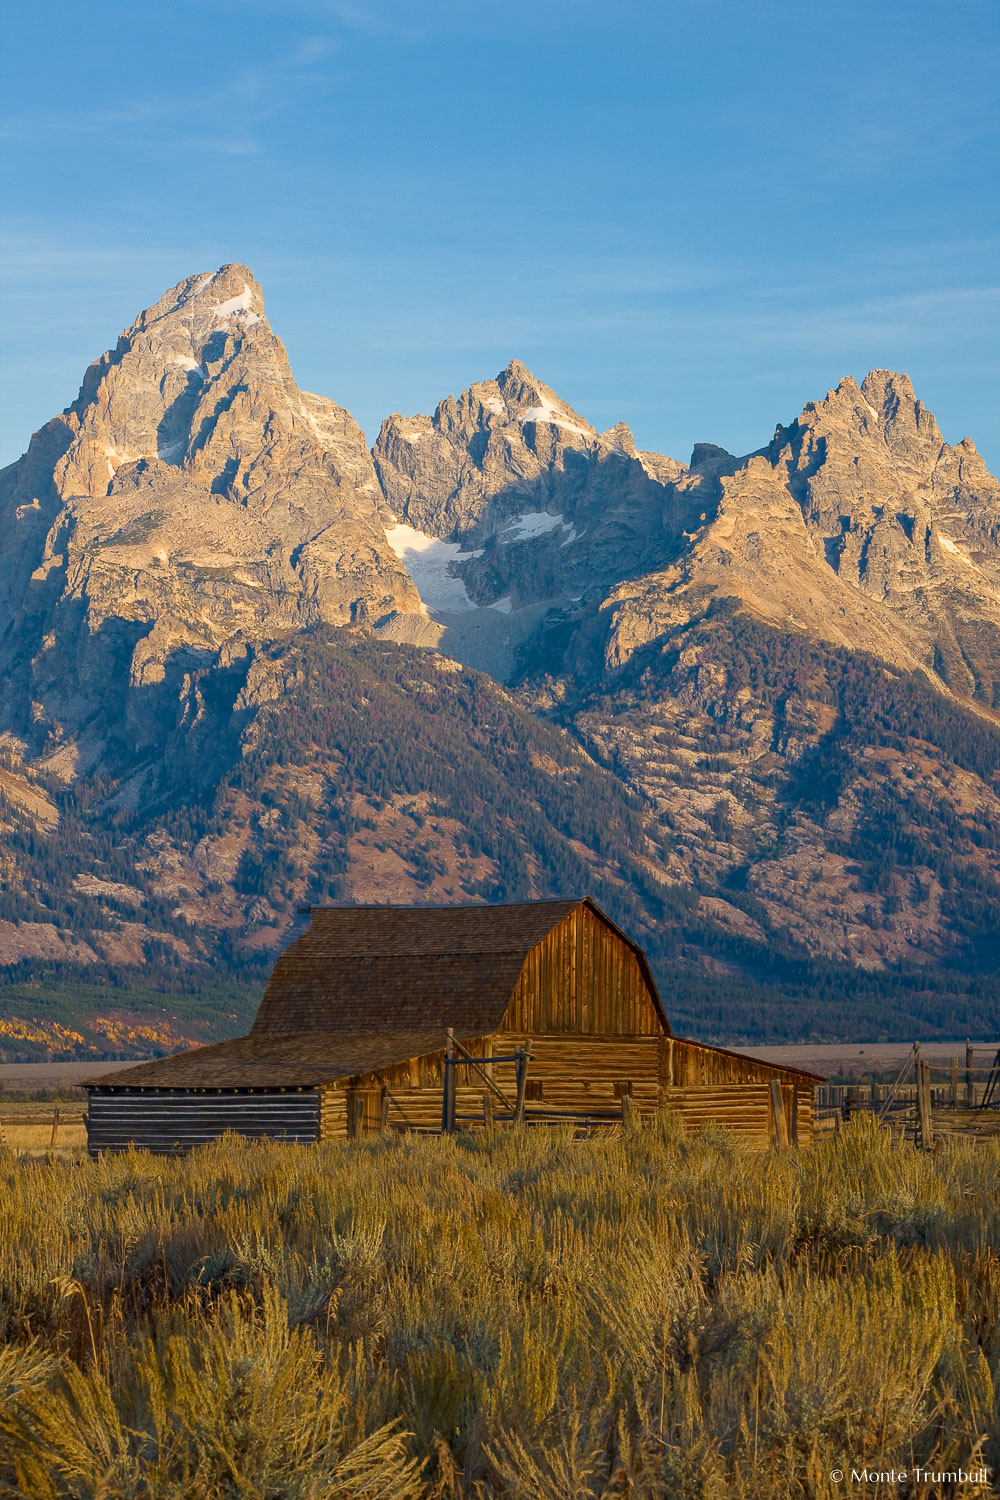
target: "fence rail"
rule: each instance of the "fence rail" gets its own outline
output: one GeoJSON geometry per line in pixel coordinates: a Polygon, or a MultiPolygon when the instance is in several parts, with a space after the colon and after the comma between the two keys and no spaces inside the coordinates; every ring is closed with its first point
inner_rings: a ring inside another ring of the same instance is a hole
{"type": "Polygon", "coordinates": [[[976,1048],[967,1043],[963,1067],[956,1054],[945,1064],[934,1064],[921,1056],[920,1044],[915,1042],[894,1081],[819,1085],[816,1091],[816,1126],[820,1131],[838,1128],[841,1122],[860,1112],[872,1112],[899,1136],[911,1137],[925,1146],[933,1145],[936,1135],[963,1135],[978,1138],[1000,1134],[1000,1047],[992,1044],[976,1048]],[[989,1066],[976,1065],[975,1052],[990,1059],[989,1066]]]}
{"type": "Polygon", "coordinates": [[[51,1109],[32,1113],[4,1111],[0,1108],[0,1147],[7,1147],[10,1143],[7,1132],[16,1132],[23,1127],[42,1126],[51,1128],[49,1147],[54,1148],[57,1144],[60,1128],[78,1125],[86,1119],[83,1110],[72,1106],[67,1110],[65,1106],[54,1105],[51,1109]]]}

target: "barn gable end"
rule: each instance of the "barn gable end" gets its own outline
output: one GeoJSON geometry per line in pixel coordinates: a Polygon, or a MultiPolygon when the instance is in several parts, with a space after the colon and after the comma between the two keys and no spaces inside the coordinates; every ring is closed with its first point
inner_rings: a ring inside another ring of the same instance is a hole
{"type": "Polygon", "coordinates": [[[670,1035],[670,1029],[643,953],[587,899],[578,904],[527,952],[499,1029],[504,1032],[535,1035],[650,1036],[670,1035]]]}

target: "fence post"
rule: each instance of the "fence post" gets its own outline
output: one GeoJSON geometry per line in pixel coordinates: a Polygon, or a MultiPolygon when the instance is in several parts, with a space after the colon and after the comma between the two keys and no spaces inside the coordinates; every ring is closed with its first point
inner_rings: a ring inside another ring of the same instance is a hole
{"type": "Polygon", "coordinates": [[[513,1124],[518,1125],[524,1123],[525,1113],[525,1096],[528,1068],[531,1052],[531,1038],[526,1038],[525,1044],[520,1056],[517,1078],[517,1091],[513,1124]]]}
{"type": "Polygon", "coordinates": [[[967,1108],[973,1108],[975,1104],[973,1079],[974,1049],[967,1038],[965,1053],[965,1100],[967,1108]]]}
{"type": "Polygon", "coordinates": [[[60,1110],[57,1104],[53,1111],[53,1117],[52,1126],[49,1149],[53,1149],[56,1144],[60,1110]]]}
{"type": "Polygon", "coordinates": [[[493,1128],[494,1122],[493,1097],[489,1091],[484,1091],[482,1097],[484,1124],[484,1128],[488,1130],[493,1128]]]}
{"type": "Polygon", "coordinates": [[[789,1135],[782,1091],[780,1082],[772,1078],[769,1085],[771,1110],[774,1127],[775,1147],[779,1150],[787,1149],[789,1145],[789,1135]]]}
{"type": "Polygon", "coordinates": [[[933,1145],[933,1131],[931,1109],[930,1064],[920,1060],[917,1075],[917,1105],[920,1145],[926,1149],[933,1145]]]}
{"type": "Polygon", "coordinates": [[[388,1090],[383,1088],[380,1105],[380,1121],[379,1126],[380,1134],[384,1136],[389,1132],[389,1121],[390,1099],[388,1090]]]}
{"type": "Polygon", "coordinates": [[[950,1061],[951,1076],[950,1085],[950,1107],[957,1112],[958,1106],[959,1089],[958,1080],[958,1057],[952,1057],[950,1061]]]}
{"type": "Polygon", "coordinates": [[[442,1106],[442,1133],[451,1133],[455,1126],[455,1069],[453,1028],[448,1027],[446,1038],[446,1053],[444,1063],[444,1072],[442,1106]]]}

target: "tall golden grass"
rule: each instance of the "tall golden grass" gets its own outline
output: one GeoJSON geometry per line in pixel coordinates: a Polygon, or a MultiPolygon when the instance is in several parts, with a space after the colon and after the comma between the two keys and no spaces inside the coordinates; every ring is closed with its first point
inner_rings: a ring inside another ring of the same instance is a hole
{"type": "MultiPolygon", "coordinates": [[[[657,1125],[582,1143],[559,1131],[508,1131],[453,1138],[403,1138],[313,1149],[227,1139],[178,1161],[131,1153],[94,1162],[0,1160],[0,1494],[41,1500],[219,1500],[223,1498],[552,1500],[823,1497],[907,1493],[904,1485],[851,1482],[851,1468],[956,1470],[1000,1466],[1000,1147],[960,1145],[923,1155],[862,1119],[809,1151],[758,1156],[715,1131],[684,1139],[666,1118],[657,1125]]],[[[989,1495],[989,1484],[930,1482],[920,1495],[989,1495]]]]}

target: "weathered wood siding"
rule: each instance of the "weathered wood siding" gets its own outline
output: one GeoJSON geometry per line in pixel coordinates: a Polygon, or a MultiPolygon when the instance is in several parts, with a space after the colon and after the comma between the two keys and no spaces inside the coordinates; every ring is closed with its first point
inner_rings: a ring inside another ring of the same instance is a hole
{"type": "MultiPolygon", "coordinates": [[[[791,1144],[806,1145],[812,1141],[814,1086],[809,1079],[751,1058],[681,1038],[662,1037],[659,1043],[659,1060],[661,1096],[664,1107],[682,1108],[677,1102],[685,1092],[700,1098],[699,1109],[707,1108],[709,1100],[716,1100],[718,1112],[714,1122],[725,1128],[733,1128],[745,1134],[740,1092],[726,1094],[726,1087],[737,1090],[759,1085],[767,1090],[772,1079],[777,1078],[781,1085],[788,1131],[791,1144]],[[732,1115],[728,1099],[736,1113],[732,1115]]],[[[774,1129],[772,1120],[769,1130],[773,1141],[774,1129]]]]}
{"type": "MultiPolygon", "coordinates": [[[[531,1035],[529,1118],[547,1111],[602,1115],[620,1111],[622,1092],[630,1094],[637,1114],[648,1121],[662,1108],[680,1113],[688,1129],[709,1123],[734,1131],[749,1143],[764,1148],[776,1141],[769,1086],[775,1072],[752,1060],[731,1056],[697,1043],[682,1043],[658,1036],[585,1036],[557,1033],[553,1035],[531,1035]],[[677,1085],[670,1081],[670,1069],[680,1060],[680,1071],[696,1075],[693,1081],[677,1085]]],[[[337,1085],[337,1128],[322,1138],[341,1139],[379,1128],[382,1090],[389,1090],[389,1126],[429,1131],[441,1128],[444,1047],[438,1052],[337,1085]],[[351,1115],[352,1100],[365,1100],[360,1115],[351,1115]]],[[[812,1087],[781,1078],[782,1095],[790,1143],[804,1145],[812,1139],[812,1087]]],[[[483,1096],[489,1087],[476,1070],[464,1066],[457,1071],[456,1112],[460,1128],[475,1128],[484,1117],[483,1096]]],[[[506,1058],[526,1043],[528,1034],[509,1031],[467,1041],[466,1046],[475,1057],[506,1058]]],[[[480,1065],[512,1105],[516,1094],[515,1063],[495,1060],[480,1065]]],[[[500,1117],[505,1112],[502,1102],[493,1096],[493,1112],[500,1117]]]]}
{"type": "Polygon", "coordinates": [[[769,1084],[722,1084],[713,1086],[668,1087],[662,1091],[661,1100],[664,1109],[680,1116],[686,1130],[692,1131],[710,1124],[735,1133],[747,1144],[763,1150],[772,1144],[773,1133],[769,1084]]]}
{"type": "MultiPolygon", "coordinates": [[[[527,1077],[541,1085],[541,1099],[532,1102],[540,1106],[580,1111],[620,1109],[621,1092],[630,1093],[640,1114],[651,1118],[658,1106],[658,1042],[656,1036],[576,1036],[558,1034],[545,1036],[531,1035],[531,1057],[527,1077]]],[[[508,1093],[516,1088],[514,1064],[496,1064],[496,1082],[508,1093]]],[[[524,1046],[527,1036],[508,1033],[496,1037],[496,1051],[524,1046]]]]}
{"type": "Polygon", "coordinates": [[[266,1137],[295,1142],[314,1142],[318,1139],[320,1123],[320,1099],[318,1090],[202,1092],[198,1091],[93,1089],[90,1094],[87,1120],[89,1153],[92,1157],[103,1151],[121,1151],[133,1147],[171,1156],[231,1132],[248,1137],[266,1137]]]}
{"type": "Polygon", "coordinates": [[[636,952],[589,908],[581,905],[529,952],[500,1029],[504,1032],[550,1035],[557,1033],[658,1036],[664,1029],[636,952]]]}
{"type": "MultiPolygon", "coordinates": [[[[662,1109],[679,1115],[688,1131],[710,1124],[735,1133],[748,1144],[764,1149],[777,1144],[777,1133],[771,1105],[770,1083],[724,1083],[715,1085],[668,1086],[661,1089],[660,1100],[662,1109]]],[[[812,1093],[782,1082],[781,1091],[789,1144],[803,1146],[812,1141],[812,1093]]]]}
{"type": "MultiPolygon", "coordinates": [[[[659,1106],[658,1053],[656,1037],[584,1037],[558,1034],[531,1037],[532,1051],[527,1078],[535,1087],[527,1104],[529,1117],[550,1110],[583,1114],[620,1112],[622,1092],[629,1094],[639,1115],[651,1119],[659,1106]]],[[[378,1128],[382,1088],[390,1093],[388,1121],[394,1127],[428,1130],[441,1128],[444,1055],[442,1051],[386,1071],[353,1080],[346,1096],[366,1094],[373,1101],[364,1118],[364,1129],[378,1128]]],[[[456,1113],[461,1128],[474,1128],[484,1118],[483,1096],[490,1088],[479,1072],[465,1065],[457,1070],[456,1113]]],[[[466,1042],[467,1050],[477,1057],[509,1058],[516,1048],[523,1047],[527,1036],[508,1032],[466,1042]]],[[[492,1060],[480,1065],[513,1107],[516,1096],[516,1069],[513,1061],[492,1060]]],[[[504,1103],[493,1094],[493,1113],[503,1116],[504,1103]]],[[[346,1126],[344,1134],[355,1132],[346,1126]]]]}
{"type": "Polygon", "coordinates": [[[793,1088],[795,1104],[794,1114],[795,1126],[794,1144],[801,1146],[810,1144],[814,1137],[814,1087],[807,1085],[795,1085],[793,1088]]]}
{"type": "Polygon", "coordinates": [[[661,1041],[661,1075],[664,1082],[676,1086],[703,1085],[731,1082],[735,1083],[766,1082],[777,1076],[788,1082],[795,1077],[794,1073],[765,1063],[759,1060],[686,1039],[665,1037],[661,1041]]]}

